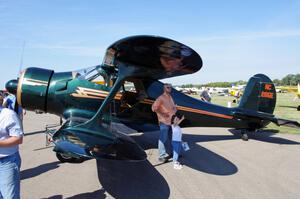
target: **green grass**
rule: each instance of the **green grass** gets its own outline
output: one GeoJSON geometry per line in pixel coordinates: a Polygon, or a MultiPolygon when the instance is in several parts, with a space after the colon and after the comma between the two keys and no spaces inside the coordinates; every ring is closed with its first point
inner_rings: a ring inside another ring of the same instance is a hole
{"type": "MultiPolygon", "coordinates": [[[[297,111],[297,107],[300,105],[300,101],[298,98],[295,102],[294,99],[296,97],[295,93],[277,93],[277,100],[274,115],[279,118],[293,120],[298,121],[300,124],[300,111],[297,111]]],[[[268,130],[281,133],[300,134],[300,130],[295,128],[280,126],[280,127],[272,123],[271,123],[264,129],[268,130]]],[[[235,98],[231,96],[219,96],[213,95],[212,98],[212,103],[227,107],[228,102],[233,102],[231,101],[235,98]]],[[[238,105],[235,103],[231,103],[232,108],[233,107],[238,105]]],[[[198,98],[198,96],[194,95],[192,96],[198,98]]]]}
{"type": "MultiPolygon", "coordinates": [[[[300,122],[300,111],[297,111],[297,107],[300,105],[300,102],[298,98],[296,99],[298,100],[294,101],[295,95],[296,97],[295,93],[277,93],[277,101],[274,113],[275,116],[279,118],[286,119],[294,120],[300,122]]],[[[295,128],[285,127],[284,126],[278,127],[277,125],[273,124],[269,124],[266,129],[273,129],[277,130],[281,133],[283,133],[300,134],[300,130],[295,128]]]]}

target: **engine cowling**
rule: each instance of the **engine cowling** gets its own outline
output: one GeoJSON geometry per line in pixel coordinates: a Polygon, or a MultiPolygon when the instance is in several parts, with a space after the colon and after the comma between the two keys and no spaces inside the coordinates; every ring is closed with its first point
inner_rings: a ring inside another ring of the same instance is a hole
{"type": "Polygon", "coordinates": [[[47,94],[51,78],[54,72],[53,70],[44,69],[40,68],[36,68],[32,67],[33,68],[28,68],[21,73],[18,83],[17,92],[17,98],[18,104],[19,104],[23,107],[29,110],[41,110],[46,112],[47,106],[47,94]]]}

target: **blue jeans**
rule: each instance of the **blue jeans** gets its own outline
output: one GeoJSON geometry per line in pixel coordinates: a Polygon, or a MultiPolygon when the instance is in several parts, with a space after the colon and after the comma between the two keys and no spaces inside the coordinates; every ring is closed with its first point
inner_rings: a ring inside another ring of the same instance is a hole
{"type": "Polygon", "coordinates": [[[14,154],[7,157],[1,158],[0,159],[0,199],[19,199],[20,197],[20,171],[21,161],[19,153],[18,152],[14,154]]]}
{"type": "Polygon", "coordinates": [[[172,141],[173,151],[173,162],[177,162],[178,160],[178,158],[180,154],[182,146],[181,141],[172,141]]]}
{"type": "Polygon", "coordinates": [[[172,135],[172,129],[171,125],[167,125],[163,123],[160,123],[160,132],[158,144],[159,157],[162,158],[164,158],[168,156],[168,154],[166,150],[167,146],[170,145],[170,139],[172,135]]]}

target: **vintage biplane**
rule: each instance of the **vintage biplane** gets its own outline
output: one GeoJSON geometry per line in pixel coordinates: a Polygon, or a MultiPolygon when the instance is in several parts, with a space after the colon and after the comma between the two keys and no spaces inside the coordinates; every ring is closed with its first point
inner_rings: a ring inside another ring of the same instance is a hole
{"type": "MultiPolygon", "coordinates": [[[[157,115],[151,111],[151,106],[156,98],[163,92],[163,84],[160,79],[195,73],[202,68],[202,59],[196,52],[187,46],[171,39],[153,36],[133,36],[119,40],[108,47],[102,64],[78,71],[56,73],[52,70],[40,68],[28,68],[22,72],[18,80],[11,80],[5,85],[10,92],[16,91],[18,103],[28,110],[40,110],[61,116],[67,120],[53,135],[54,150],[61,161],[66,162],[79,162],[87,158],[102,158],[139,161],[146,159],[146,152],[127,134],[122,132],[111,123],[125,125],[137,131],[146,133],[158,129],[157,115]]],[[[243,96],[238,107],[229,108],[209,103],[193,98],[173,89],[172,94],[178,109],[186,118],[182,124],[183,127],[226,127],[240,129],[242,133],[242,138],[247,139],[247,132],[256,130],[264,127],[271,122],[280,125],[286,125],[299,128],[299,122],[276,118],[273,114],[276,101],[276,95],[275,88],[272,82],[266,75],[256,74],[249,80],[243,96]]]]}

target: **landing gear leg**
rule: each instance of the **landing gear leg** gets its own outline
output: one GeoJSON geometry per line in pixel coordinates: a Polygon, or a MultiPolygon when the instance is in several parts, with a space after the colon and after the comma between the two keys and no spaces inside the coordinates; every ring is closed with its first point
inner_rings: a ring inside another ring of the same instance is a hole
{"type": "Polygon", "coordinates": [[[244,141],[248,141],[248,135],[247,130],[243,130],[245,129],[241,130],[241,139],[244,141]]]}

